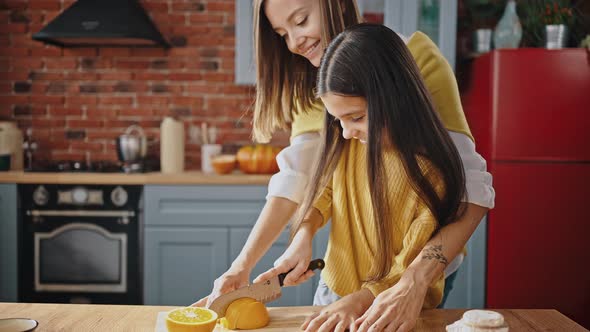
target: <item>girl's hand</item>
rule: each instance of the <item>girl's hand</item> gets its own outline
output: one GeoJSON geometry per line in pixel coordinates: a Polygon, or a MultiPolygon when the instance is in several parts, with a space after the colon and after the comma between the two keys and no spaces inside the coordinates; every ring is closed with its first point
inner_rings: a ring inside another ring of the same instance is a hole
{"type": "Polygon", "coordinates": [[[251,270],[246,268],[241,267],[237,267],[232,265],[232,267],[218,278],[214,281],[214,285],[211,294],[207,296],[192,304],[192,306],[200,306],[198,307],[208,306],[214,300],[218,297],[229,292],[248,285],[249,281],[250,275],[251,270]]]}
{"type": "Polygon", "coordinates": [[[399,282],[392,287],[377,296],[368,310],[356,321],[356,325],[359,326],[357,332],[380,331],[395,332],[403,332],[413,330],[421,311],[428,287],[426,283],[417,281],[410,273],[404,273],[399,282]]]}
{"type": "Polygon", "coordinates": [[[372,293],[368,289],[363,289],[354,293],[350,294],[331,304],[325,307],[319,312],[314,314],[306,319],[306,321],[302,324],[301,329],[307,332],[312,331],[324,332],[325,331],[343,332],[346,330],[355,331],[355,320],[360,317],[371,304],[373,297],[372,293]]]}
{"type": "Polygon", "coordinates": [[[283,282],[283,286],[294,286],[302,283],[314,276],[314,271],[306,271],[311,260],[312,254],[312,241],[313,237],[304,230],[298,232],[284,254],[275,261],[274,267],[259,275],[253,282],[256,283],[267,280],[280,274],[283,273],[289,272],[283,282]]]}

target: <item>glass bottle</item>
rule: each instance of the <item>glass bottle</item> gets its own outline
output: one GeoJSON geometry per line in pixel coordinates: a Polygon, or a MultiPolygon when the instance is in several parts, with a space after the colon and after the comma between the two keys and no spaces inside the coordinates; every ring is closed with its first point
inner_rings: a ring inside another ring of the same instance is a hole
{"type": "Polygon", "coordinates": [[[495,28],[494,35],[494,46],[496,49],[505,48],[518,48],[522,37],[522,29],[516,10],[516,2],[513,0],[509,0],[505,8],[503,15],[495,28]]]}

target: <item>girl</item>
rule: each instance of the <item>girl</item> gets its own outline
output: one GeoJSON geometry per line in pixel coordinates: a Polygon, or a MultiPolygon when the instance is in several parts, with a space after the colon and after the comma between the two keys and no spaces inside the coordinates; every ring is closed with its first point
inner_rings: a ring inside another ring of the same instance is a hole
{"type": "MultiPolygon", "coordinates": [[[[267,202],[243,249],[228,271],[216,280],[211,294],[194,305],[203,305],[220,295],[249,283],[251,271],[281,233],[304,197],[305,188],[309,180],[309,169],[320,141],[319,133],[323,126],[323,106],[317,102],[313,94],[317,69],[326,44],[346,27],[360,22],[355,0],[254,0],[254,21],[257,75],[257,96],[254,111],[254,137],[259,141],[268,140],[276,128],[291,128],[291,145],[276,157],[281,170],[270,181],[267,202]]],[[[462,111],[456,83],[451,69],[434,44],[424,34],[416,33],[406,41],[431,94],[435,107],[459,152],[465,169],[467,194],[465,198],[466,213],[454,223],[443,228],[440,233],[445,234],[445,241],[442,247],[431,240],[425,248],[433,253],[430,257],[441,257],[445,259],[417,259],[414,263],[416,274],[404,273],[405,277],[392,288],[392,292],[407,293],[417,278],[434,278],[444,267],[447,280],[451,280],[462,259],[461,250],[489,208],[493,207],[494,195],[490,174],[485,171],[485,161],[477,154],[462,111]]],[[[322,282],[318,291],[327,289],[322,282]]],[[[412,303],[412,307],[420,308],[421,304],[412,303]]],[[[296,281],[290,275],[286,282],[296,281]]]]}
{"type": "MultiPolygon", "coordinates": [[[[333,40],[325,51],[318,74],[317,92],[327,111],[317,167],[311,182],[310,193],[303,201],[300,212],[293,225],[293,240],[279,265],[258,277],[261,281],[293,267],[293,262],[310,262],[312,239],[316,231],[331,218],[332,228],[322,277],[329,289],[342,298],[327,306],[316,316],[310,318],[303,326],[307,331],[356,329],[355,322],[370,306],[375,297],[398,282],[436,230],[460,217],[460,203],[464,193],[464,175],[460,157],[449,135],[437,116],[412,55],[399,37],[388,28],[380,25],[361,24],[347,29],[333,40]]],[[[416,285],[423,308],[434,308],[441,302],[443,293],[443,277],[440,273],[433,282],[416,285]]],[[[405,331],[413,327],[415,321],[398,322],[379,320],[364,325],[378,330],[405,331]]],[[[299,282],[307,280],[311,274],[294,271],[289,274],[299,282]]]]}

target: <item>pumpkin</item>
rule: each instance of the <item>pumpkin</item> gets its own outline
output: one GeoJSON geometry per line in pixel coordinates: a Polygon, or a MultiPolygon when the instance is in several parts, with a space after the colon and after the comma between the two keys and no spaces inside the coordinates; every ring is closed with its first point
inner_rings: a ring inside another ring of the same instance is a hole
{"type": "Polygon", "coordinates": [[[276,156],[281,150],[281,148],[268,145],[257,144],[257,145],[242,146],[237,153],[237,159],[240,171],[249,174],[272,174],[278,172],[279,170],[276,160],[276,156]]]}

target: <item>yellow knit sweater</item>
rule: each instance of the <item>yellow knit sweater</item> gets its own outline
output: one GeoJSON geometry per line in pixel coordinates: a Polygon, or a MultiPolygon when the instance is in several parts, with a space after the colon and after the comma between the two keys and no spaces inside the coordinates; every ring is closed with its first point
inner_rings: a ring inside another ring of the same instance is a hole
{"type": "MultiPolygon", "coordinates": [[[[375,228],[366,167],[366,146],[356,140],[349,140],[332,178],[332,182],[328,185],[314,205],[321,213],[325,222],[331,218],[331,227],[330,238],[325,258],[326,265],[322,273],[322,277],[330,289],[341,297],[367,287],[375,296],[398,282],[402,274],[430,239],[437,226],[437,222],[424,202],[416,195],[403,168],[401,160],[393,150],[384,152],[384,167],[387,171],[386,188],[390,211],[394,214],[385,220],[393,224],[392,245],[394,256],[391,270],[385,279],[377,283],[363,283],[368,277],[372,267],[376,262],[378,234],[375,228]]],[[[442,274],[429,288],[424,305],[427,309],[434,307],[442,300],[444,282],[442,274]]],[[[425,159],[420,159],[421,165],[424,174],[432,181],[440,194],[442,193],[442,182],[437,173],[425,159]]]]}
{"type": "MultiPolygon", "coordinates": [[[[367,287],[375,296],[398,282],[403,272],[423,248],[431,237],[438,224],[428,209],[411,188],[400,161],[393,151],[385,154],[385,166],[389,171],[387,180],[388,196],[393,214],[390,220],[394,225],[393,244],[395,255],[390,272],[386,278],[380,282],[371,284],[363,283],[371,270],[374,260],[377,237],[376,231],[373,226],[373,214],[368,187],[366,164],[366,147],[354,139],[348,142],[331,182],[315,205],[322,214],[325,221],[332,219],[330,238],[325,258],[327,262],[322,277],[330,289],[341,297],[367,287]]],[[[435,108],[446,128],[472,137],[462,109],[456,81],[452,69],[435,44],[424,33],[416,32],[410,38],[407,45],[419,68],[426,86],[432,97],[435,108]]],[[[311,111],[294,113],[292,127],[292,138],[305,132],[320,131],[323,126],[323,105],[317,103],[311,111]]],[[[435,308],[442,299],[444,280],[442,275],[429,286],[423,308],[435,308]]],[[[426,173],[436,182],[440,179],[431,171],[426,173]]],[[[428,170],[428,162],[422,161],[423,169],[428,170]]]]}

